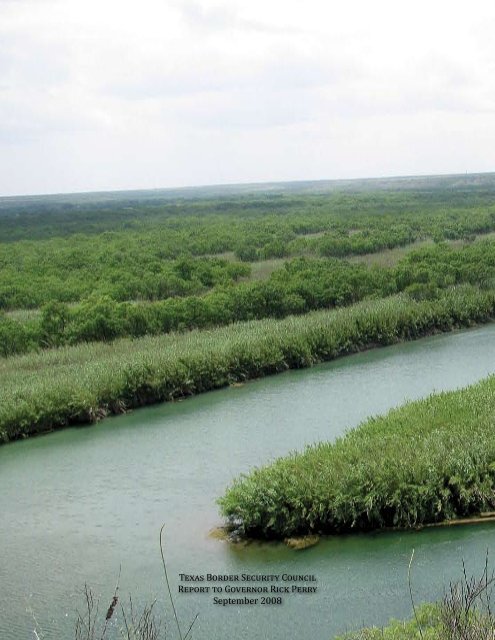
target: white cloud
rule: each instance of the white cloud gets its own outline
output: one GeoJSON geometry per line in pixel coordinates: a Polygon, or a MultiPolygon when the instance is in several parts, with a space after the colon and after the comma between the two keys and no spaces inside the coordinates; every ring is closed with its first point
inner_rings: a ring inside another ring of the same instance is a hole
{"type": "Polygon", "coordinates": [[[159,186],[230,181],[326,178],[409,173],[492,170],[495,121],[495,4],[481,0],[469,8],[457,0],[403,4],[392,0],[357,1],[335,4],[320,0],[140,0],[0,0],[0,194],[159,186]]]}

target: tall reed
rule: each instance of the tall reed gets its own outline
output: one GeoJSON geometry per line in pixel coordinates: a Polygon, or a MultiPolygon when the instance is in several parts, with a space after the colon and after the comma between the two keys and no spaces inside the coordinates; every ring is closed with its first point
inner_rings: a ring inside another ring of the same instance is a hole
{"type": "Polygon", "coordinates": [[[495,376],[462,390],[440,393],[393,410],[384,416],[371,418],[332,443],[320,443],[307,448],[304,452],[292,454],[238,478],[219,501],[223,515],[247,536],[267,538],[278,538],[311,533],[337,533],[393,527],[404,528],[470,516],[495,509],[495,376]]]}
{"type": "Polygon", "coordinates": [[[4,442],[67,425],[94,422],[110,413],[118,413],[130,408],[187,396],[293,368],[305,367],[365,349],[488,321],[495,317],[495,293],[470,287],[449,290],[438,300],[416,302],[404,296],[365,302],[341,310],[316,312],[304,316],[237,323],[227,327],[132,340],[126,339],[108,343],[90,343],[0,359],[0,441],[4,442]]]}

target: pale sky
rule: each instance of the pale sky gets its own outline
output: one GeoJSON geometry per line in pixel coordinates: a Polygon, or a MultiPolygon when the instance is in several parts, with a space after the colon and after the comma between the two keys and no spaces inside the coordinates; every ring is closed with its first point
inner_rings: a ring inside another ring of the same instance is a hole
{"type": "Polygon", "coordinates": [[[139,0],[0,0],[0,195],[122,189],[157,188],[211,184],[495,171],[495,1],[482,0],[467,2],[439,0],[404,2],[396,0],[139,0]]]}

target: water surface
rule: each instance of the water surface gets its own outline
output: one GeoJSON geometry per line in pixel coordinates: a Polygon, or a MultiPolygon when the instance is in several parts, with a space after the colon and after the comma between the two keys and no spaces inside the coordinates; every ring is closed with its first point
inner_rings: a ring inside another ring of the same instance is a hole
{"type": "MultiPolygon", "coordinates": [[[[81,589],[87,582],[102,599],[101,609],[107,609],[121,565],[120,594],[132,592],[135,605],[156,597],[169,616],[157,538],[161,524],[166,522],[166,554],[170,579],[176,591],[179,573],[313,573],[319,578],[317,595],[286,596],[283,606],[218,607],[212,604],[212,595],[176,595],[178,613],[185,621],[198,611],[195,640],[318,638],[327,638],[361,624],[384,624],[390,616],[409,616],[411,609],[407,584],[407,568],[411,552],[415,548],[413,583],[417,602],[439,598],[447,581],[460,577],[462,558],[474,572],[483,566],[486,550],[494,548],[495,528],[489,524],[400,533],[383,533],[332,537],[303,552],[295,552],[280,544],[254,544],[237,548],[208,536],[209,530],[221,523],[215,501],[235,475],[318,440],[332,439],[370,415],[382,413],[404,401],[469,384],[495,371],[495,325],[362,353],[310,369],[291,372],[174,403],[142,409],[92,427],[70,429],[0,447],[0,639],[13,640],[32,638],[34,626],[43,630],[45,640],[73,638],[74,610],[82,607],[81,589]]],[[[176,638],[170,618],[167,638],[176,638]]]]}

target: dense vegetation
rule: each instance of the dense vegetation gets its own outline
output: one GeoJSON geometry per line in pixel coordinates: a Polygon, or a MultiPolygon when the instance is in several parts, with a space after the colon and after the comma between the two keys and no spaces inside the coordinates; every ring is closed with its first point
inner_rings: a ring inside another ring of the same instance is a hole
{"type": "Polygon", "coordinates": [[[249,265],[218,258],[191,258],[187,256],[173,260],[163,258],[149,248],[127,247],[128,241],[124,238],[120,241],[122,245],[113,255],[104,243],[91,248],[89,241],[81,242],[66,239],[61,247],[61,242],[32,243],[23,247],[23,255],[19,255],[19,245],[0,245],[1,251],[2,287],[0,291],[0,309],[36,308],[50,302],[75,302],[86,298],[107,296],[116,301],[135,300],[155,300],[201,293],[215,286],[232,282],[250,274],[249,265]]]}
{"type": "Polygon", "coordinates": [[[46,200],[0,199],[0,309],[34,308],[49,302],[76,302],[91,294],[106,295],[117,301],[152,300],[194,293],[246,274],[236,265],[190,259],[229,255],[245,262],[302,255],[318,257],[342,257],[379,251],[409,244],[419,239],[430,238],[436,241],[473,238],[477,234],[495,230],[495,178],[490,190],[468,189],[443,189],[412,192],[390,191],[310,194],[306,195],[285,193],[202,199],[146,200],[120,200],[110,208],[107,201],[83,206],[76,200],[63,206],[54,198],[50,210],[46,200]]]}
{"type": "Polygon", "coordinates": [[[80,234],[43,240],[0,243],[0,309],[34,308],[50,301],[75,302],[92,293],[109,296],[115,300],[152,300],[194,293],[249,273],[248,269],[226,262],[224,256],[228,251],[244,262],[311,254],[316,257],[340,257],[369,253],[406,245],[423,238],[448,239],[471,238],[476,234],[495,230],[495,211],[463,211],[450,214],[420,213],[368,216],[362,213],[340,217],[331,211],[292,214],[290,209],[277,220],[272,213],[260,219],[211,216],[201,220],[187,218],[169,219],[128,231],[108,231],[98,235],[80,234]],[[216,260],[204,258],[213,255],[219,256],[216,260]]]}
{"type": "Polygon", "coordinates": [[[241,187],[14,198],[0,198],[0,426],[4,440],[74,422],[91,421],[109,411],[189,394],[293,366],[304,366],[363,348],[492,319],[495,290],[495,244],[490,235],[495,229],[495,175],[478,175],[331,183],[310,183],[241,187]],[[362,302],[368,301],[339,315],[330,311],[362,302]],[[324,315],[301,316],[316,310],[325,310],[324,315]],[[163,353],[150,356],[147,349],[163,353]]]}
{"type": "Polygon", "coordinates": [[[488,321],[495,318],[495,294],[469,286],[447,291],[436,300],[415,301],[405,296],[361,303],[345,309],[315,312],[304,316],[291,316],[282,320],[265,320],[234,324],[226,327],[109,343],[89,343],[32,354],[0,359],[0,441],[7,441],[69,424],[93,422],[107,414],[121,412],[131,407],[182,397],[225,386],[231,383],[313,364],[368,348],[488,321]]]}
{"type": "MultiPolygon", "coordinates": [[[[0,198],[0,236],[3,242],[71,236],[75,234],[98,235],[106,231],[129,231],[135,234],[147,226],[163,223],[172,218],[184,227],[184,218],[194,223],[219,217],[229,221],[250,218],[256,223],[270,214],[276,214],[278,222],[291,212],[310,218],[313,213],[333,214],[344,220],[351,216],[422,213],[440,214],[449,227],[456,221],[451,217],[454,212],[462,210],[466,212],[480,211],[494,203],[495,193],[494,174],[461,175],[342,181],[293,182],[287,183],[166,190],[88,193],[48,196],[33,196],[0,198]]],[[[297,232],[308,233],[315,230],[310,220],[303,221],[297,232]]]]}
{"type": "Polygon", "coordinates": [[[53,302],[43,306],[40,313],[18,318],[0,314],[0,354],[6,356],[39,348],[96,340],[108,341],[120,337],[134,337],[180,330],[224,325],[239,321],[272,317],[279,318],[316,309],[347,305],[369,296],[383,297],[396,290],[386,271],[337,260],[318,260],[296,259],[272,274],[268,281],[249,282],[234,286],[221,286],[203,296],[172,297],[153,303],[117,302],[108,296],[94,295],[75,305],[53,302]]]}
{"type": "Polygon", "coordinates": [[[180,264],[181,281],[177,274],[179,266],[174,267],[176,273],[169,283],[188,282],[191,287],[205,286],[215,278],[225,283],[202,295],[177,296],[154,302],[119,302],[107,295],[93,295],[74,305],[58,302],[51,302],[43,306],[40,313],[32,313],[19,318],[0,313],[0,355],[6,356],[43,348],[87,341],[108,341],[122,337],[136,337],[191,329],[225,325],[238,321],[267,318],[281,318],[291,314],[299,314],[314,310],[346,306],[366,298],[381,298],[402,291],[416,299],[434,299],[447,287],[465,283],[476,284],[485,289],[495,288],[495,241],[480,241],[457,247],[441,244],[410,251],[393,267],[368,266],[337,259],[319,259],[295,258],[276,270],[264,281],[245,282],[233,286],[229,281],[242,275],[242,265],[214,260],[181,260],[180,264]]]}
{"type": "Polygon", "coordinates": [[[223,514],[248,535],[272,538],[318,532],[331,533],[394,527],[409,527],[467,516],[495,509],[495,439],[492,434],[495,415],[495,378],[491,377],[481,383],[460,391],[433,395],[426,399],[410,403],[379,418],[372,418],[333,443],[323,443],[309,447],[306,451],[288,456],[235,481],[220,502],[223,514]]]}

